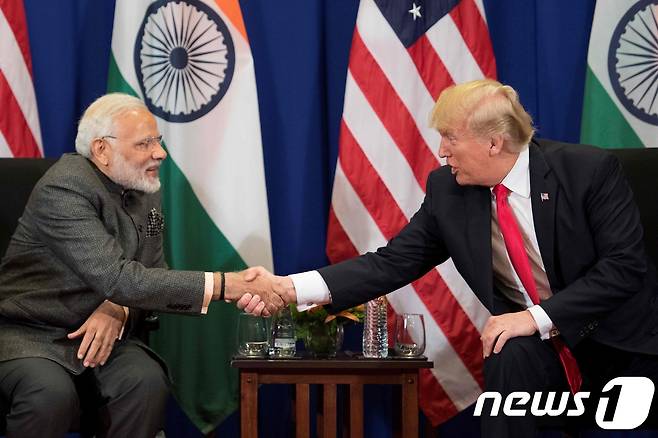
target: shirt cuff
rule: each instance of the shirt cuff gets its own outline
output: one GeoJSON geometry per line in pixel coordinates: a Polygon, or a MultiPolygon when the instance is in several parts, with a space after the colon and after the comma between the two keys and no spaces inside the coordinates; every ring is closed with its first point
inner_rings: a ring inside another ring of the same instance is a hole
{"type": "Polygon", "coordinates": [[[208,308],[210,303],[212,299],[214,287],[214,276],[212,272],[205,272],[204,296],[201,310],[201,314],[207,314],[208,308]]]}
{"type": "Polygon", "coordinates": [[[331,302],[331,295],[328,286],[318,271],[307,271],[307,272],[289,275],[289,277],[292,281],[296,292],[296,299],[298,310],[303,311],[308,309],[317,305],[326,304],[331,302]]]}
{"type": "Polygon", "coordinates": [[[550,339],[551,335],[551,332],[554,326],[551,320],[543,308],[539,305],[534,305],[528,308],[528,309],[537,324],[539,333],[542,340],[550,339]]]}
{"type": "Polygon", "coordinates": [[[128,321],[129,313],[129,308],[125,306],[122,306],[125,315],[124,319],[120,332],[117,338],[119,340],[121,340],[123,336],[126,325],[128,321]]]}

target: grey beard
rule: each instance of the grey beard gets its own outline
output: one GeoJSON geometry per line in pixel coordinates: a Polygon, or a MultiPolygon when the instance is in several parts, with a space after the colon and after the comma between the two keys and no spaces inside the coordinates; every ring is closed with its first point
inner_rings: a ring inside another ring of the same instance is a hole
{"type": "Polygon", "coordinates": [[[115,154],[112,160],[113,174],[111,178],[116,184],[120,185],[126,189],[136,190],[151,194],[157,192],[160,188],[161,184],[158,176],[154,180],[150,180],[142,171],[131,166],[127,161],[115,154]]]}

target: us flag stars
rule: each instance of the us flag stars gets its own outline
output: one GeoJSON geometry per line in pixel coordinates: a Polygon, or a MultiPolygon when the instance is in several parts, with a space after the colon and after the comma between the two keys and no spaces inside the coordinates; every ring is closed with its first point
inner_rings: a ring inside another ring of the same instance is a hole
{"type": "Polygon", "coordinates": [[[412,10],[411,8],[408,12],[413,15],[414,22],[417,18],[421,18],[422,16],[420,12],[421,7],[420,5],[416,5],[415,1],[412,5],[412,10]]]}

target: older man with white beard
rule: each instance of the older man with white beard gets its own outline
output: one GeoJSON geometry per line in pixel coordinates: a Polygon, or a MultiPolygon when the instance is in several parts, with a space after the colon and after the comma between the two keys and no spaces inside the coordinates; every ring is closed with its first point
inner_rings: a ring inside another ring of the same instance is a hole
{"type": "Polygon", "coordinates": [[[282,307],[284,302],[262,285],[243,281],[244,273],[174,271],[167,269],[162,249],[164,221],[160,205],[158,168],[167,155],[155,119],[139,99],[123,94],[109,94],[98,99],[87,109],[80,122],[76,142],[77,154],[65,154],[35,186],[0,266],[0,415],[6,414],[7,437],[61,437],[66,433],[82,406],[97,410],[99,419],[98,436],[124,437],[152,437],[162,427],[169,382],[161,360],[135,336],[145,309],[197,315],[206,313],[211,300],[240,300],[240,306],[268,314],[282,307]],[[251,293],[265,299],[264,303],[251,298],[251,293]]]}

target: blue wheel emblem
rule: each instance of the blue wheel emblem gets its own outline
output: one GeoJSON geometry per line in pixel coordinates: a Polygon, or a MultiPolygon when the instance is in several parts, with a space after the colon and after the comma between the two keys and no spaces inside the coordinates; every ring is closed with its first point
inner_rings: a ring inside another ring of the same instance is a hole
{"type": "Polygon", "coordinates": [[[231,82],[235,65],[235,53],[232,38],[226,25],[214,10],[199,0],[159,0],[149,5],[137,36],[134,52],[134,63],[140,88],[146,104],[152,113],[165,120],[173,122],[188,122],[203,116],[215,107],[224,96],[231,82]]]}
{"type": "Polygon", "coordinates": [[[611,39],[608,55],[608,69],[611,83],[616,95],[625,108],[632,114],[642,120],[653,125],[658,125],[658,19],[654,12],[658,0],[640,0],[627,11],[618,24],[611,39]]]}

